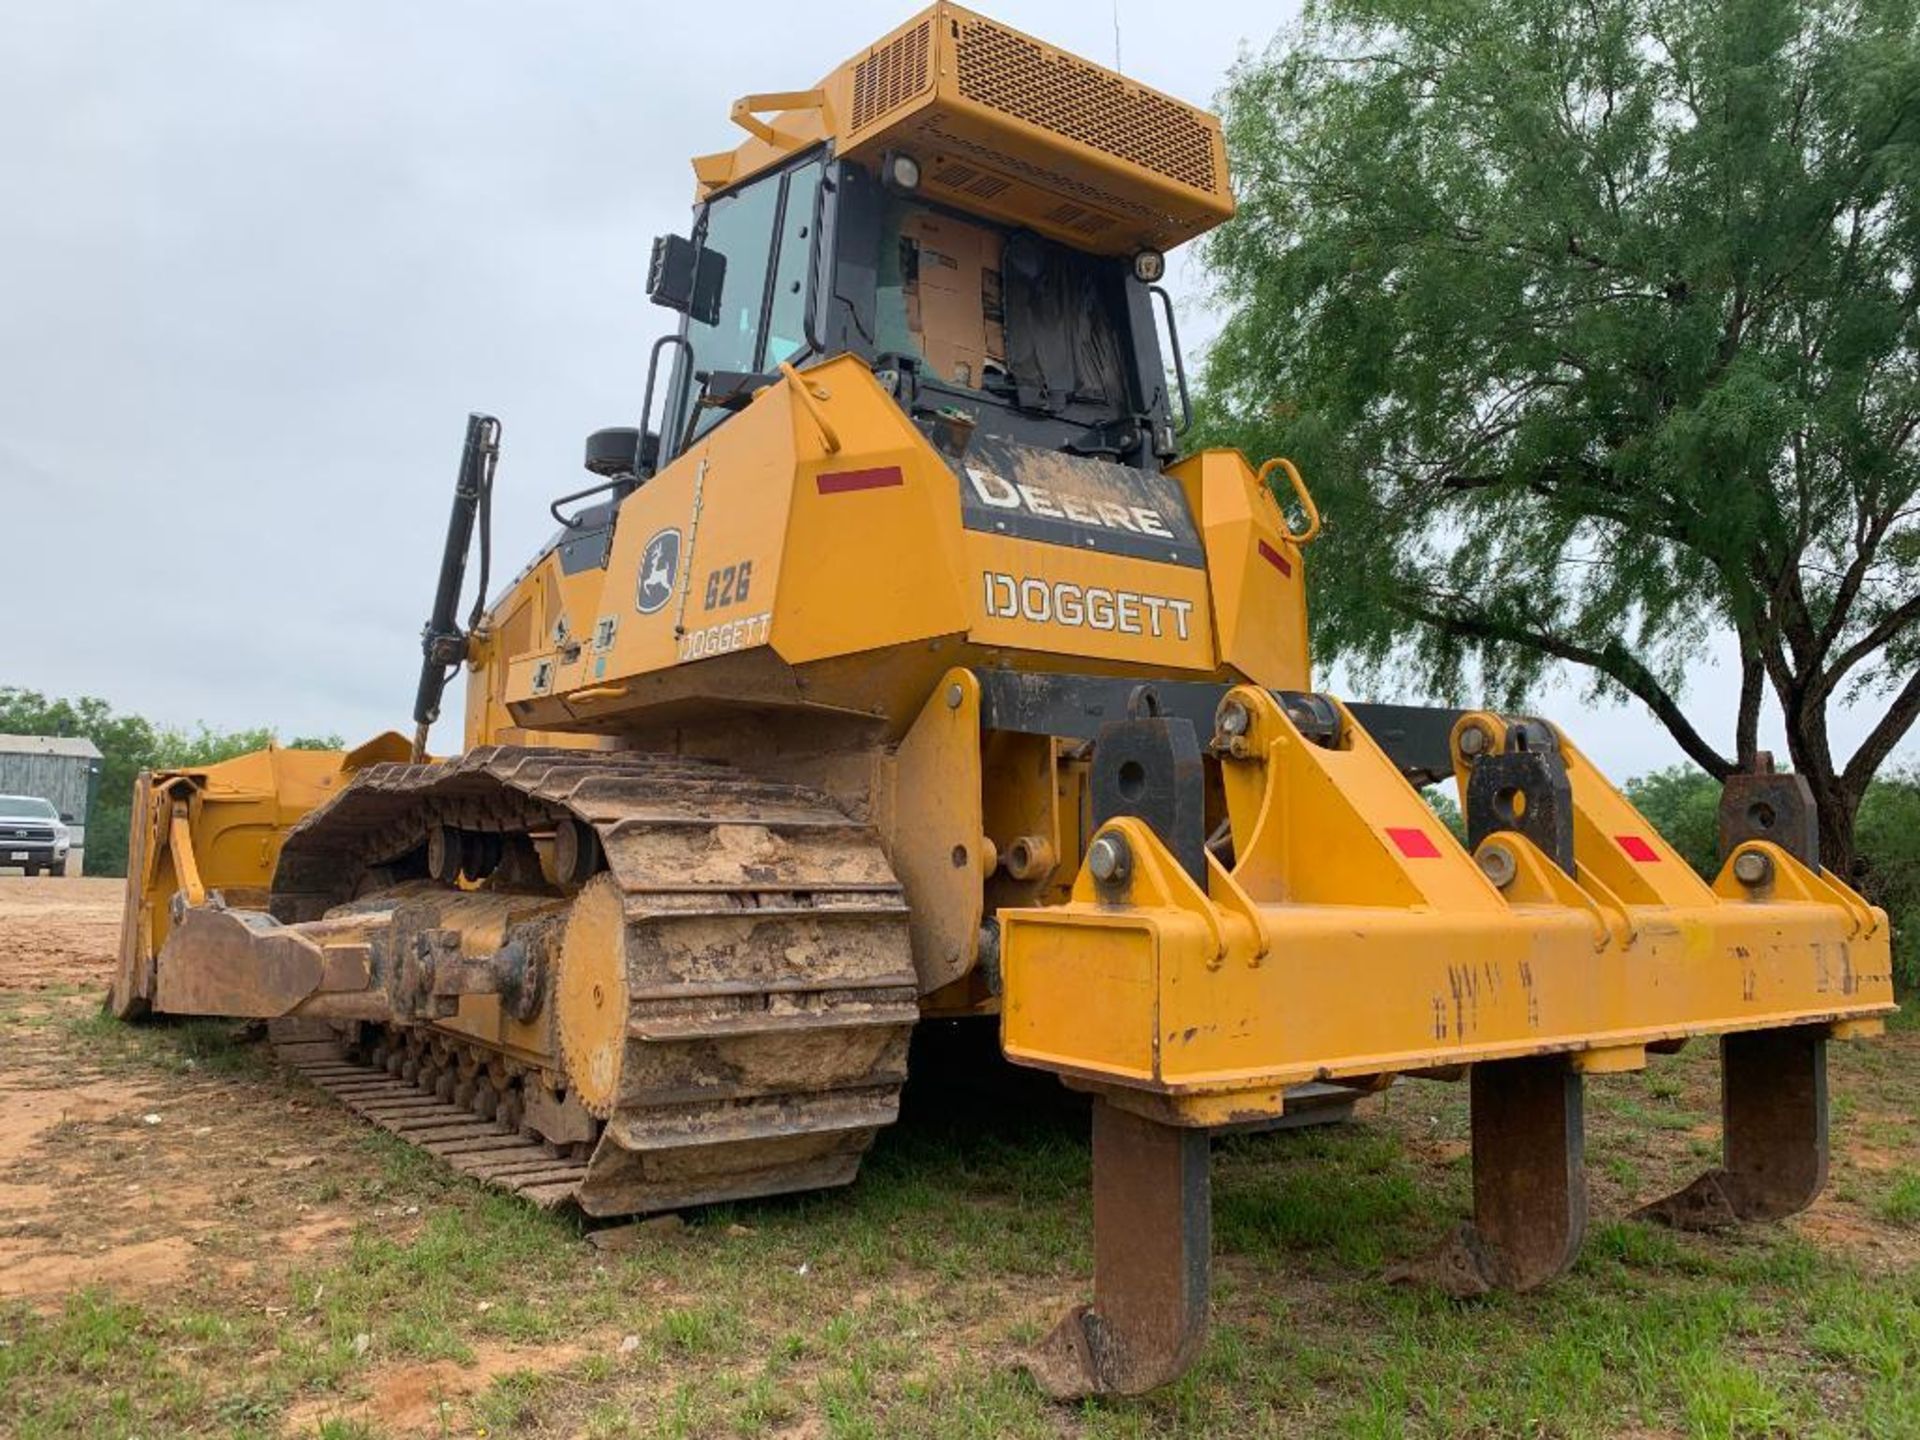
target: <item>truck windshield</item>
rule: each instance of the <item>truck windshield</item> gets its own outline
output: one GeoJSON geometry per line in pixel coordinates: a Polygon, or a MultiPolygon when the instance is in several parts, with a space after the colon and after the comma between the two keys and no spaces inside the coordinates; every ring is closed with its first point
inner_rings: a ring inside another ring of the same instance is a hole
{"type": "Polygon", "coordinates": [[[1088,407],[1113,419],[1131,411],[1121,337],[1114,321],[1116,294],[1110,265],[1024,231],[1007,232],[895,196],[890,197],[883,222],[876,300],[876,351],[911,356],[934,378],[1050,414],[1088,407]]]}
{"type": "Polygon", "coordinates": [[[57,812],[52,804],[46,800],[33,797],[9,796],[0,796],[0,817],[10,818],[57,819],[57,812]]]}

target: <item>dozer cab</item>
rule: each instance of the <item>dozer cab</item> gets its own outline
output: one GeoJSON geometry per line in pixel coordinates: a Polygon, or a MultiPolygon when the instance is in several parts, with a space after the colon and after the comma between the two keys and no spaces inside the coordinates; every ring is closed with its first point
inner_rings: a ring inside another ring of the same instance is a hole
{"type": "Polygon", "coordinates": [[[1180,449],[1188,406],[1162,257],[1233,211],[1219,123],[1203,112],[955,6],[938,4],[806,89],[737,101],[738,147],[699,158],[692,232],[655,243],[648,290],[682,319],[651,351],[641,423],[589,438],[590,486],[556,501],[554,539],[491,598],[486,529],[502,427],[470,417],[414,716],[417,735],[297,762],[286,751],[141,780],[116,1010],[261,1017],[285,1057],[361,1113],[489,1183],[600,1216],[846,1184],[898,1104],[913,1026],[924,1017],[997,1016],[1004,1054],[1092,1094],[1095,1298],[1063,1319],[1034,1364],[1054,1393],[1142,1392],[1182,1372],[1206,1333],[1210,1130],[1262,1125],[1414,1075],[1469,1076],[1475,1218],[1429,1272],[1453,1290],[1537,1286],[1573,1261],[1586,1223],[1581,1087],[1702,1036],[1723,1052],[1725,1163],[1657,1209],[1680,1224],[1782,1216],[1813,1200],[1827,1168],[1826,1042],[1874,1033],[1892,1007],[1887,919],[1820,866],[1805,786],[1764,773],[1728,785],[1721,874],[1701,881],[1554,723],[1530,716],[1349,704],[1312,688],[1302,570],[1320,521],[1303,477],[1285,459],[1180,449]],[[445,683],[466,673],[462,753],[425,754],[445,683]],[[1415,788],[1453,778],[1469,839],[1459,844],[1415,788]],[[481,595],[463,624],[456,613],[477,531],[481,595]]]}

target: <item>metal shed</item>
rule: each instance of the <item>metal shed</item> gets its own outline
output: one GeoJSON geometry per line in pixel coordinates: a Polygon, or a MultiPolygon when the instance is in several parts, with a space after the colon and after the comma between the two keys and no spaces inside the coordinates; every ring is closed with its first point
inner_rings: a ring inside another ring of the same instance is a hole
{"type": "Polygon", "coordinates": [[[96,746],[86,738],[0,734],[0,794],[23,794],[48,799],[61,813],[74,815],[66,874],[81,874],[88,814],[99,780],[102,756],[96,746]]]}

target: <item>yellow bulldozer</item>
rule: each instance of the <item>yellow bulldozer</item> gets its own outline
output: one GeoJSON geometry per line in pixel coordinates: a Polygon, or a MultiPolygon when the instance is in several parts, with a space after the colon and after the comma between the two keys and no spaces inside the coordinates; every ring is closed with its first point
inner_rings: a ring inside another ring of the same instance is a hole
{"type": "Polygon", "coordinates": [[[1202,111],[952,4],[921,12],[809,89],[740,98],[737,147],[697,158],[692,230],[654,242],[647,290],[681,318],[651,350],[641,423],[586,440],[591,485],[554,502],[554,538],[491,599],[488,522],[501,425],[469,417],[414,715],[416,727],[343,754],[269,753],[140,778],[115,1013],[258,1017],[287,1061],[370,1119],[529,1202],[609,1217],[846,1184],[898,1106],[914,1026],[925,1017],[996,1017],[1003,1054],[1092,1095],[1094,1300],[1065,1316],[1033,1364],[1055,1394],[1140,1393],[1180,1374],[1205,1338],[1209,1261],[1208,1135],[1359,1097],[1404,1076],[1465,1076],[1471,1089],[1474,1218],[1427,1271],[1453,1291],[1538,1285],[1571,1264],[1583,1235],[1582,1083],[1709,1035],[1722,1047],[1724,1163],[1653,1210],[1680,1225],[1783,1216],[1810,1204],[1826,1178],[1826,1042],[1875,1034],[1893,1008],[1887,919],[1820,866],[1808,792],[1794,777],[1757,772],[1727,786],[1719,876],[1700,880],[1556,725],[1528,715],[1345,703],[1312,687],[1302,565],[1321,518],[1290,462],[1180,446],[1191,414],[1163,256],[1233,212],[1220,124],[1202,111]],[[425,753],[444,687],[466,671],[464,748],[444,759],[425,753]],[[1468,838],[1458,842],[1416,787],[1454,779],[1468,838]],[[458,611],[473,550],[480,592],[463,624],[458,611]]]}

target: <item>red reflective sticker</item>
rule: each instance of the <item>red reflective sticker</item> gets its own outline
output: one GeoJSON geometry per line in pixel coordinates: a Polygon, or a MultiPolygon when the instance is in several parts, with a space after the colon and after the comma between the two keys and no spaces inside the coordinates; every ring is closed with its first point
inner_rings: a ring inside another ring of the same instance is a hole
{"type": "Polygon", "coordinates": [[[1439,858],[1441,853],[1429,835],[1422,829],[1411,827],[1386,827],[1386,834],[1407,858],[1439,858]]]}
{"type": "Polygon", "coordinates": [[[1615,840],[1630,859],[1640,863],[1649,863],[1658,862],[1660,857],[1646,839],[1637,835],[1618,835],[1615,840]]]}
{"type": "Polygon", "coordinates": [[[903,486],[904,478],[900,467],[890,466],[863,470],[823,473],[817,476],[818,494],[827,495],[880,488],[903,486]]]}
{"type": "Polygon", "coordinates": [[[1285,556],[1272,547],[1269,543],[1260,539],[1257,548],[1261,557],[1277,568],[1284,576],[1291,577],[1293,572],[1292,566],[1285,556]]]}

